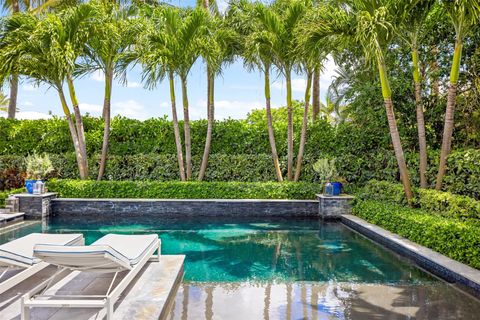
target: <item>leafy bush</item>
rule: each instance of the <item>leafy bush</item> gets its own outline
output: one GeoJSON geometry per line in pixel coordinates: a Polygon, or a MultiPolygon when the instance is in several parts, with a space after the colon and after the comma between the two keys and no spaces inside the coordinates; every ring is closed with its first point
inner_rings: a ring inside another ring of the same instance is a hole
{"type": "MultiPolygon", "coordinates": [[[[369,180],[361,190],[358,195],[359,198],[367,200],[375,200],[393,204],[398,204],[406,206],[409,204],[405,196],[403,185],[386,181],[369,180]]],[[[415,188],[414,191],[415,198],[417,190],[415,188]]],[[[417,200],[413,199],[413,204],[415,204],[417,200]]]]}
{"type": "Polygon", "coordinates": [[[419,203],[421,208],[426,211],[444,216],[465,219],[480,219],[480,201],[474,199],[466,196],[457,195],[447,192],[441,192],[434,190],[420,189],[418,190],[419,196],[419,203]]]}
{"type": "Polygon", "coordinates": [[[480,225],[465,222],[429,214],[423,210],[404,207],[392,204],[375,201],[357,201],[353,209],[353,213],[357,216],[417,243],[426,246],[451,258],[469,265],[480,270],[480,225]]]}
{"type": "Polygon", "coordinates": [[[54,171],[51,161],[47,153],[42,156],[37,154],[33,154],[26,157],[25,161],[26,163],[26,168],[27,178],[32,179],[45,179],[50,173],[54,171]]]}
{"type": "MultiPolygon", "coordinates": [[[[480,219],[480,201],[474,199],[466,196],[459,195],[455,195],[451,193],[438,191],[431,189],[418,189],[414,188],[414,198],[411,204],[419,207],[425,211],[434,214],[441,215],[447,217],[463,219],[480,219]]],[[[381,201],[387,203],[406,206],[408,203],[404,194],[402,185],[385,181],[370,180],[358,194],[359,199],[381,201]]]]}
{"type": "Polygon", "coordinates": [[[144,181],[96,181],[88,180],[84,181],[74,180],[53,180],[46,182],[50,192],[58,192],[60,197],[71,198],[147,198],[180,199],[300,199],[314,199],[320,188],[319,184],[307,183],[296,183],[286,182],[282,183],[272,182],[261,183],[257,182],[186,182],[172,181],[166,182],[144,181]]]}

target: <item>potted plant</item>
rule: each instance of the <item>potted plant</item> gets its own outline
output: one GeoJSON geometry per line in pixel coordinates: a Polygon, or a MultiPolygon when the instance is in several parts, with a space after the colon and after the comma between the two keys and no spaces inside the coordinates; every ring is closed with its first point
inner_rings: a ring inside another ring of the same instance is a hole
{"type": "Polygon", "coordinates": [[[25,182],[25,186],[28,193],[32,194],[35,183],[39,180],[43,182],[46,177],[54,170],[52,164],[48,155],[46,153],[42,156],[35,154],[26,157],[25,161],[26,167],[26,172],[27,176],[25,182]]]}
{"type": "Polygon", "coordinates": [[[328,184],[328,190],[326,190],[325,194],[334,195],[340,195],[342,188],[342,182],[345,182],[345,179],[341,178],[338,174],[335,163],[336,162],[335,158],[330,159],[326,158],[321,158],[316,161],[313,165],[313,169],[318,175],[321,182],[326,184],[326,187],[328,184]],[[329,189],[331,185],[331,190],[329,189]]]}

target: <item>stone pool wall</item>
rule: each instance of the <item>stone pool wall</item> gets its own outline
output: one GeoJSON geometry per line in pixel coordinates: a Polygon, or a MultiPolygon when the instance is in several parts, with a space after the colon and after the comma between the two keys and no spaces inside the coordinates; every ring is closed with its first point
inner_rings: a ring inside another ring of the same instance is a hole
{"type": "Polygon", "coordinates": [[[222,217],[241,216],[249,217],[253,216],[270,217],[316,217],[319,215],[318,206],[318,201],[314,200],[242,200],[204,199],[200,200],[190,199],[186,200],[172,199],[154,200],[156,199],[71,199],[59,198],[51,201],[51,215],[64,215],[80,217],[86,215],[90,216],[106,214],[115,214],[131,216],[172,216],[185,217],[208,216],[222,217]]]}

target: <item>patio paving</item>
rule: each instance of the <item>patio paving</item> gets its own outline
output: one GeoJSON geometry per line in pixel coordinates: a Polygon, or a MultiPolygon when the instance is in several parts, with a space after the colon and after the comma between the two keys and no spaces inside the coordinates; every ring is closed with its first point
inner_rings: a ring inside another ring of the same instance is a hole
{"type": "MultiPolygon", "coordinates": [[[[115,305],[115,318],[122,319],[162,319],[168,314],[169,308],[183,277],[183,267],[185,256],[181,255],[162,255],[160,262],[149,262],[126,289],[115,305]]],[[[105,294],[114,274],[103,274],[71,272],[65,277],[56,282],[48,291],[49,294],[54,292],[58,294],[88,294],[92,295],[105,294]]],[[[47,268],[15,287],[0,296],[0,318],[5,320],[10,319],[20,319],[20,299],[23,294],[53,274],[56,268],[52,267],[47,268]]],[[[31,314],[31,320],[54,320],[58,319],[83,320],[103,319],[105,315],[105,310],[80,308],[71,309],[63,308],[33,308],[31,314]]],[[[125,274],[117,276],[117,284],[125,274]]]]}

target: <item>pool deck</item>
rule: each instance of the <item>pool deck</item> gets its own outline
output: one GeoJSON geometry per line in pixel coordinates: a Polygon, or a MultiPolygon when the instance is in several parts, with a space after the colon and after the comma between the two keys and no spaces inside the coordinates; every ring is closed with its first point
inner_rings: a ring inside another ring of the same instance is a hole
{"type": "MultiPolygon", "coordinates": [[[[115,306],[114,317],[120,319],[164,319],[168,314],[172,303],[183,278],[184,255],[162,255],[160,262],[149,262],[127,288],[115,306]]],[[[114,274],[101,274],[72,272],[52,286],[47,293],[70,294],[104,294],[114,274]]],[[[0,295],[0,319],[20,319],[20,297],[29,290],[52,274],[56,268],[49,267],[16,287],[0,295]]],[[[73,309],[59,308],[33,308],[31,314],[31,320],[81,319],[96,320],[105,319],[105,310],[77,308],[73,309]]]]}
{"type": "Polygon", "coordinates": [[[480,297],[480,270],[475,269],[467,265],[454,260],[434,251],[370,223],[362,219],[352,215],[343,215],[341,220],[343,224],[363,235],[412,260],[421,267],[449,282],[459,284],[467,289],[472,290],[474,295],[480,297]]]}

